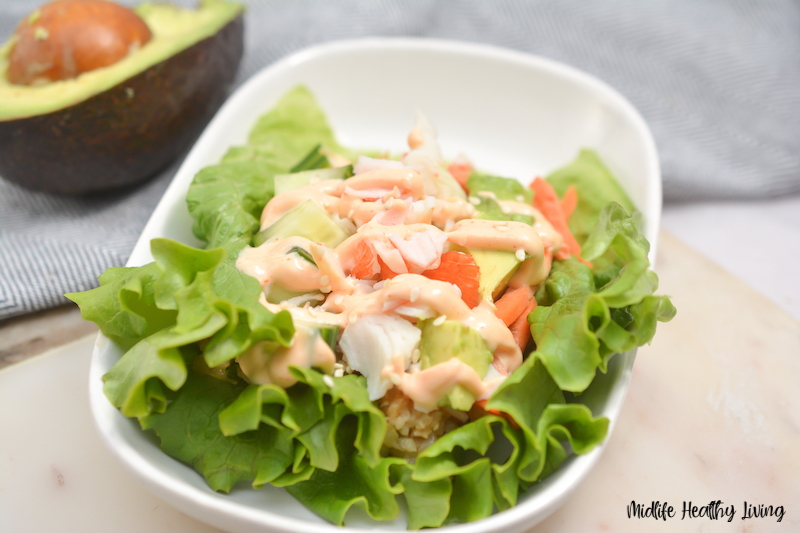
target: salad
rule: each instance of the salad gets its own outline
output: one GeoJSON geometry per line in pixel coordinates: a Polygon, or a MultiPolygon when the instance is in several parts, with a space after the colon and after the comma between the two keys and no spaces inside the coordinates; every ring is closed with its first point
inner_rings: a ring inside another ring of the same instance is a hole
{"type": "Polygon", "coordinates": [[[313,512],[340,526],[354,505],[378,521],[396,518],[401,497],[407,501],[409,530],[473,521],[514,506],[519,494],[557,469],[570,453],[585,454],[606,438],[608,419],[595,417],[579,398],[613,355],[652,341],[657,321],[670,321],[676,311],[667,297],[655,295],[657,276],[648,269],[648,246],[631,201],[594,152],[585,150],[569,165],[530,184],[476,170],[464,155],[447,161],[440,152],[434,128],[422,113],[408,136],[408,150],[400,155],[352,150],[339,144],[311,92],[299,85],[256,122],[246,145],[231,148],[220,163],[198,172],[186,197],[195,235],[208,244],[203,250],[163,238],[151,241],[154,262],[140,267],[112,268],[101,275],[98,289],[68,295],[125,353],[103,378],[105,395],[126,417],[137,417],[143,430],[154,432],[165,452],[195,468],[215,491],[229,492],[239,484],[281,486],[313,512]]]}

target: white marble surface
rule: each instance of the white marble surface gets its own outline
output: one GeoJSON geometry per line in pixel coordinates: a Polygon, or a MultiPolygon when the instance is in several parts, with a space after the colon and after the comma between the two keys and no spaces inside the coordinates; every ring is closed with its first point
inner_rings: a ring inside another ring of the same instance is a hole
{"type": "MultiPolygon", "coordinates": [[[[667,233],[662,234],[658,264],[662,291],[671,295],[680,313],[673,322],[662,325],[653,345],[639,350],[629,395],[616,428],[596,468],[565,505],[530,533],[605,532],[800,532],[800,396],[796,391],[800,376],[800,323],[760,294],[667,233]],[[680,519],[684,500],[700,506],[717,499],[736,510],[733,521],[710,521],[706,518],[680,519]],[[653,501],[666,501],[675,508],[676,516],[665,521],[627,518],[626,507],[632,500],[648,505],[653,501]],[[785,507],[781,524],[770,518],[741,520],[744,502],[785,507]]],[[[112,459],[97,437],[89,413],[86,382],[92,337],[0,371],[0,532],[210,532],[216,530],[190,519],[148,493],[112,459]]]]}
{"type": "Polygon", "coordinates": [[[748,202],[712,202],[706,203],[665,205],[662,214],[662,227],[749,284],[800,321],[800,223],[800,195],[778,199],[748,202]]]}

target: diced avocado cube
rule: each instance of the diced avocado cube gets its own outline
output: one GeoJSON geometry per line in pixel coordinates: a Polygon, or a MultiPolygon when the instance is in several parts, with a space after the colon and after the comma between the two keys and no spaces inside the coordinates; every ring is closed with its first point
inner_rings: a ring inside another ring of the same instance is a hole
{"type": "Polygon", "coordinates": [[[308,200],[288,212],[268,227],[254,236],[254,245],[257,246],[275,237],[284,238],[295,236],[303,237],[315,242],[321,243],[333,249],[350,236],[349,232],[339,225],[312,200],[308,200]]]}
{"type": "MultiPolygon", "coordinates": [[[[418,326],[421,330],[420,351],[420,363],[423,370],[456,357],[474,369],[481,378],[486,374],[494,356],[478,331],[456,321],[445,321],[439,325],[434,325],[434,319],[419,321],[418,326]]],[[[461,385],[457,385],[440,401],[440,405],[448,405],[455,409],[466,411],[470,409],[476,398],[473,394],[461,385]]]]}
{"type": "Polygon", "coordinates": [[[480,270],[479,291],[482,295],[494,301],[505,291],[510,280],[520,266],[521,262],[513,252],[490,250],[482,250],[470,249],[468,251],[473,257],[480,270]]]}
{"type": "Polygon", "coordinates": [[[494,250],[470,249],[451,245],[451,250],[460,251],[471,255],[479,269],[479,293],[494,302],[505,290],[510,280],[517,271],[521,263],[513,252],[494,250]]]}

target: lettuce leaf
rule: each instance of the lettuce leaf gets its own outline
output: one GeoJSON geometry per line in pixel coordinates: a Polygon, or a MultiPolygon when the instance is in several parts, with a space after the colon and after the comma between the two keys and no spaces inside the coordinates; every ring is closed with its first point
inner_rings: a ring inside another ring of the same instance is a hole
{"type": "Polygon", "coordinates": [[[134,268],[112,267],[99,276],[100,287],[87,291],[78,293],[69,293],[64,295],[80,307],[82,318],[96,323],[103,334],[121,344],[132,341],[137,341],[167,327],[175,321],[176,311],[169,309],[161,309],[155,304],[154,283],[161,273],[156,264],[152,263],[143,267],[134,268]]]}
{"type": "Polygon", "coordinates": [[[612,202],[601,211],[596,229],[587,239],[583,254],[588,261],[602,256],[616,266],[616,274],[606,281],[607,271],[604,278],[605,285],[598,290],[595,285],[596,279],[587,266],[574,259],[554,262],[549,277],[536,293],[538,305],[528,317],[536,349],[532,356],[540,359],[560,389],[575,392],[584,391],[591,382],[598,368],[605,373],[608,360],[615,353],[620,353],[651,341],[657,321],[669,321],[675,314],[675,308],[667,297],[653,295],[658,285],[657,275],[649,269],[646,240],[638,233],[634,218],[626,214],[620,205],[612,202]]]}
{"type": "Polygon", "coordinates": [[[343,525],[346,513],[353,506],[360,507],[376,520],[390,520],[398,515],[400,509],[394,496],[400,492],[400,488],[392,485],[390,479],[391,466],[403,463],[402,459],[388,457],[379,459],[377,464],[371,464],[357,449],[357,438],[361,428],[357,419],[345,416],[340,422],[336,433],[334,449],[339,452],[339,463],[334,471],[316,469],[307,481],[301,481],[287,487],[287,491],[304,505],[317,514],[337,525],[343,525]]]}
{"type": "Polygon", "coordinates": [[[192,374],[163,414],[149,414],[140,418],[142,429],[153,429],[160,439],[162,449],[173,457],[189,464],[205,477],[213,490],[228,492],[240,481],[256,480],[259,485],[272,481],[292,466],[295,443],[289,430],[282,427],[263,425],[252,431],[234,436],[224,436],[217,421],[219,413],[240,393],[242,386],[208,376],[192,374]]]}
{"type": "Polygon", "coordinates": [[[466,182],[466,186],[472,196],[481,191],[487,191],[493,193],[497,200],[504,200],[517,201],[527,203],[531,203],[533,198],[533,194],[531,190],[523,185],[516,179],[503,177],[477,172],[472,172],[466,182]]]}
{"type": "Polygon", "coordinates": [[[204,357],[209,368],[220,365],[242,353],[259,341],[268,340],[288,345],[295,331],[288,312],[273,314],[258,303],[260,288],[257,282],[246,291],[238,293],[235,301],[222,298],[213,289],[221,268],[224,276],[226,255],[224,249],[200,250],[166,239],[153,239],[150,248],[156,262],[138,268],[116,270],[100,288],[73,296],[85,313],[90,316],[108,309],[116,311],[116,317],[109,320],[98,319],[98,324],[104,333],[124,337],[135,342],[104,376],[104,390],[109,400],[127,416],[143,416],[149,413],[163,410],[166,398],[162,385],[175,392],[182,387],[187,377],[187,363],[199,349],[198,343],[203,342],[206,346],[204,357]],[[149,311],[152,319],[145,319],[149,311]]]}
{"type": "Polygon", "coordinates": [[[247,146],[232,148],[220,164],[205,168],[198,173],[188,191],[187,200],[189,211],[194,219],[193,233],[210,247],[225,246],[240,240],[249,244],[251,238],[259,230],[261,212],[274,193],[274,175],[287,172],[312,149],[319,144],[341,153],[347,152],[337,144],[323,111],[306,87],[298,86],[284,95],[273,109],[259,119],[251,132],[247,146]]]}
{"type": "Polygon", "coordinates": [[[488,220],[511,221],[522,222],[531,225],[535,222],[533,216],[513,212],[509,213],[504,212],[498,200],[494,198],[485,196],[473,196],[469,198],[474,205],[477,212],[475,218],[488,220]]]}
{"type": "Polygon", "coordinates": [[[582,243],[593,230],[598,220],[599,214],[609,202],[615,202],[621,205],[626,212],[630,213],[634,211],[635,207],[627,194],[601,160],[594,150],[582,149],[573,162],[555,171],[546,177],[547,180],[561,198],[570,186],[574,186],[579,193],[577,206],[568,222],[569,228],[578,242],[582,243]]]}

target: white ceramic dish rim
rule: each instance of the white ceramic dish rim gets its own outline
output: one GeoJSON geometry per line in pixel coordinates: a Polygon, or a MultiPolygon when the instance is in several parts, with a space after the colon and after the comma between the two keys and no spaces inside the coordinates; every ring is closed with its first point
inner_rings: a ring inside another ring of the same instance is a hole
{"type": "MultiPolygon", "coordinates": [[[[589,86],[624,115],[644,142],[650,182],[643,211],[648,214],[646,236],[651,243],[650,257],[652,262],[655,257],[661,209],[661,181],[656,147],[649,130],[636,109],[621,95],[603,82],[574,68],[548,59],[486,45],[428,39],[390,38],[364,39],[332,42],[312,47],[292,55],[259,72],[244,84],[225,104],[192,149],[159,203],[136,245],[127,266],[142,265],[152,260],[149,248],[150,239],[160,236],[171,221],[170,207],[177,201],[183,202],[189,185],[195,173],[208,164],[205,155],[208,133],[237,97],[252,92],[297,65],[312,59],[365,48],[391,50],[428,50],[477,56],[515,63],[521,66],[543,70],[577,84],[589,86]]],[[[250,530],[256,527],[268,528],[273,531],[319,533],[354,529],[290,517],[225,499],[224,495],[206,492],[181,484],[137,452],[108,421],[115,417],[126,420],[107,400],[102,390],[102,376],[108,369],[103,363],[103,352],[109,341],[101,333],[95,346],[90,371],[90,401],[93,415],[101,437],[109,449],[122,465],[152,491],[188,514],[219,527],[228,528],[235,525],[250,530]]],[[[543,482],[548,489],[508,510],[477,522],[447,526],[439,529],[460,533],[474,533],[499,530],[510,531],[532,526],[557,508],[588,474],[606,446],[625,398],[634,358],[634,351],[614,357],[612,362],[619,372],[618,381],[607,400],[602,414],[610,419],[609,434],[604,443],[588,454],[574,457],[543,482]]]]}

